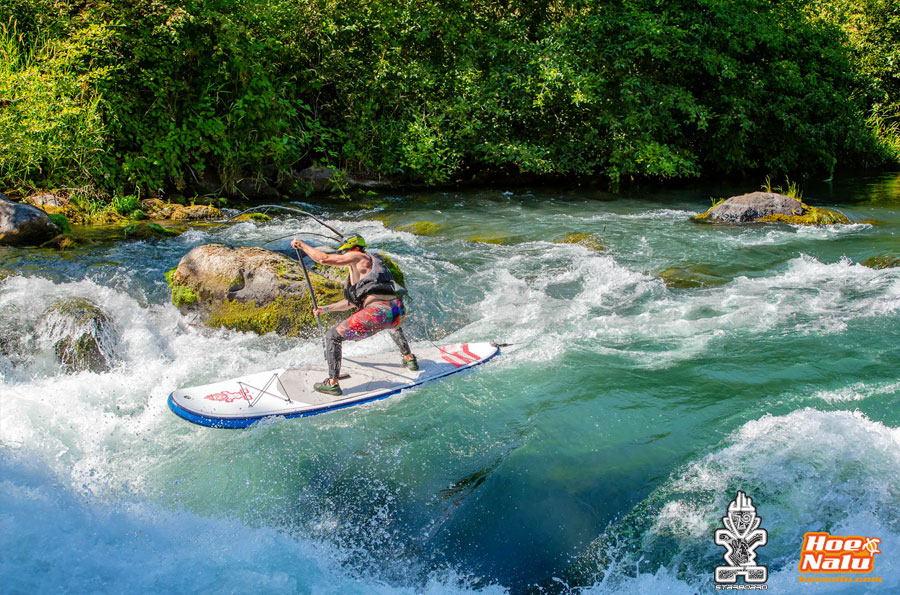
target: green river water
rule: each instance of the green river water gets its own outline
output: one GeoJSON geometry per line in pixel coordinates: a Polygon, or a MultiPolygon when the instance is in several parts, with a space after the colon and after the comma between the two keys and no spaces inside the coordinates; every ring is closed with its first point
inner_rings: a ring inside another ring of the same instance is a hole
{"type": "MultiPolygon", "coordinates": [[[[894,592],[900,583],[900,268],[877,270],[858,264],[871,256],[900,253],[900,175],[886,175],[807,187],[804,198],[813,205],[839,209],[857,222],[849,226],[804,228],[781,225],[719,226],[691,223],[688,216],[708,207],[711,199],[753,190],[739,187],[632,190],[618,194],[589,190],[513,189],[385,195],[373,209],[350,210],[345,203],[298,204],[346,232],[359,232],[402,265],[411,294],[406,330],[413,343],[499,340],[510,344],[499,357],[475,370],[370,404],[303,419],[267,420],[247,430],[216,430],[193,425],[169,412],[165,397],[174,389],[321,358],[320,342],[197,328],[171,305],[163,276],[191,247],[213,242],[287,249],[290,233],[320,231],[311,221],[281,214],[269,222],[196,227],[176,238],[143,242],[98,242],[75,252],[0,248],[0,370],[0,579],[6,592],[181,592],[386,593],[501,592],[692,593],[713,591],[713,568],[725,562],[712,537],[738,488],[751,496],[769,536],[756,561],[768,567],[770,592],[894,592]],[[89,297],[111,318],[114,330],[110,372],[65,374],[55,360],[44,311],[61,297],[89,297]],[[881,538],[874,572],[881,584],[798,584],[800,545],[808,530],[881,538]],[[708,286],[668,288],[657,274],[670,267],[702,269],[708,286]],[[607,247],[602,251],[552,241],[573,232],[595,234],[607,247]],[[418,236],[395,228],[418,220],[437,223],[435,235],[418,236]]],[[[348,355],[394,350],[388,336],[345,346],[348,355]]]]}

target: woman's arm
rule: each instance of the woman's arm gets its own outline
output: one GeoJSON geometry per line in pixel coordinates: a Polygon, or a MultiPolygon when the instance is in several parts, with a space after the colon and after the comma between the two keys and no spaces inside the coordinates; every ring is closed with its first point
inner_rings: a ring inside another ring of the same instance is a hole
{"type": "Polygon", "coordinates": [[[354,263],[362,258],[359,252],[348,252],[344,254],[332,254],[326,253],[307,244],[301,240],[296,238],[291,241],[291,246],[295,249],[301,250],[313,259],[315,262],[329,266],[346,266],[354,263]]]}
{"type": "Polygon", "coordinates": [[[345,299],[325,306],[318,307],[314,311],[314,315],[320,315],[332,312],[344,311],[356,308],[345,299]]]}

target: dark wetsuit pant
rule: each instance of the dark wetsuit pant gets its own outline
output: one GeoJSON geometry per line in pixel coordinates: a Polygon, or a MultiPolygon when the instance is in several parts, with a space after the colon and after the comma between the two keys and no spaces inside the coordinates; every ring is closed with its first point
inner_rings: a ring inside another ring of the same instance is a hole
{"type": "Polygon", "coordinates": [[[411,350],[400,326],[405,318],[405,307],[402,301],[395,298],[389,302],[385,301],[374,301],[366,307],[359,310],[347,319],[332,327],[326,334],[326,354],[328,362],[330,378],[339,379],[342,355],[342,341],[347,340],[357,341],[371,336],[383,330],[388,330],[391,337],[399,348],[402,355],[409,355],[411,350]]]}

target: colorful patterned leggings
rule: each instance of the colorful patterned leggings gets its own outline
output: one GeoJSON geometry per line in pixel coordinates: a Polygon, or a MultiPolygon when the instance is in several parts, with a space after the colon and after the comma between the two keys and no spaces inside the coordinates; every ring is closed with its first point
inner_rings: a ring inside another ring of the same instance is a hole
{"type": "Polygon", "coordinates": [[[347,319],[330,328],[326,335],[326,354],[328,361],[330,378],[339,378],[342,355],[342,342],[346,340],[357,341],[371,336],[383,330],[388,330],[391,337],[399,348],[402,355],[409,355],[411,350],[400,326],[405,318],[405,307],[402,301],[398,299],[394,299],[389,302],[381,301],[375,301],[364,308],[359,310],[347,319]]]}

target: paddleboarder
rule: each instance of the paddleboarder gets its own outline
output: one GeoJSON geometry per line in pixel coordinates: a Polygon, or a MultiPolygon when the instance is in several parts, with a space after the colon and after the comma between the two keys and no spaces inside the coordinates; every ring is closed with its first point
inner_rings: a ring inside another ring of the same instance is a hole
{"type": "Polygon", "coordinates": [[[400,294],[406,291],[395,282],[389,270],[378,256],[366,252],[366,242],[362,236],[355,234],[346,238],[335,254],[329,254],[315,248],[296,238],[290,243],[295,250],[301,250],[316,262],[328,266],[347,266],[350,273],[344,287],[344,300],[318,307],[313,311],[316,316],[333,312],[357,309],[349,318],[330,328],[325,336],[326,342],[325,352],[329,369],[329,378],[313,385],[315,391],[331,395],[342,395],[339,383],[343,340],[359,341],[386,329],[401,351],[403,364],[410,370],[419,370],[417,360],[412,353],[401,327],[406,313],[400,294]]]}

